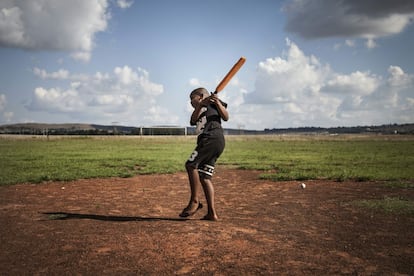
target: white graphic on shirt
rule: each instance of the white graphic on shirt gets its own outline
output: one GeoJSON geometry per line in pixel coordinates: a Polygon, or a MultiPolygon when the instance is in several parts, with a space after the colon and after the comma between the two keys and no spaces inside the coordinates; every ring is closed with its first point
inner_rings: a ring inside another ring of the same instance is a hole
{"type": "Polygon", "coordinates": [[[207,119],[205,113],[207,110],[207,108],[205,107],[203,107],[200,112],[200,114],[204,114],[203,115],[199,117],[198,121],[196,123],[196,129],[195,131],[197,135],[203,133],[206,122],[207,124],[207,119]]]}

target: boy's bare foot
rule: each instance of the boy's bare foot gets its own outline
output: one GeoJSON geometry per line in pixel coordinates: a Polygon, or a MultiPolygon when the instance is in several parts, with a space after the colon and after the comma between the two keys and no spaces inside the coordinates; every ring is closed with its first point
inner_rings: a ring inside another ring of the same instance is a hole
{"type": "Polygon", "coordinates": [[[216,215],[212,215],[208,214],[204,216],[201,220],[205,220],[216,221],[218,220],[218,216],[216,215]]]}
{"type": "Polygon", "coordinates": [[[193,204],[191,207],[191,204],[189,205],[185,208],[183,210],[179,215],[181,217],[188,217],[194,215],[198,210],[203,208],[202,202],[201,204],[199,201],[198,205],[193,204]]]}

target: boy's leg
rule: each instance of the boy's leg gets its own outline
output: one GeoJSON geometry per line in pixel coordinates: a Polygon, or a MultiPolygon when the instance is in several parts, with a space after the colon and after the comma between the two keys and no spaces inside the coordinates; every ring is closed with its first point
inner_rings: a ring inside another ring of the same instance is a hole
{"type": "Polygon", "coordinates": [[[208,206],[208,210],[207,215],[202,219],[209,220],[218,220],[218,217],[215,208],[215,206],[214,201],[215,203],[214,194],[214,187],[212,181],[208,178],[202,177],[201,180],[202,185],[205,195],[208,206]]]}
{"type": "Polygon", "coordinates": [[[208,210],[207,215],[202,219],[207,220],[211,220],[215,221],[219,219],[218,218],[215,207],[215,194],[214,187],[212,181],[212,177],[214,173],[214,166],[216,162],[218,157],[220,156],[224,149],[224,139],[216,139],[211,142],[205,159],[200,163],[199,168],[199,174],[200,179],[208,206],[208,210]]]}
{"type": "Polygon", "coordinates": [[[201,186],[198,170],[192,166],[193,165],[187,163],[186,166],[190,187],[191,194],[190,196],[190,200],[187,206],[183,210],[180,214],[181,217],[187,217],[193,215],[197,212],[197,210],[202,208],[202,205],[199,200],[199,197],[201,186]]]}
{"type": "Polygon", "coordinates": [[[199,197],[201,186],[198,170],[196,168],[187,165],[186,168],[189,180],[190,187],[191,193],[189,205],[189,207],[191,207],[190,205],[195,205],[197,206],[199,202],[199,197]]]}

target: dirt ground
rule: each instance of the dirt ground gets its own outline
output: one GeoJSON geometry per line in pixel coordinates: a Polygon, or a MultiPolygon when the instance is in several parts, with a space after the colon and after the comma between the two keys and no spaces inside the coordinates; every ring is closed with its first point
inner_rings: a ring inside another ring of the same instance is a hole
{"type": "Polygon", "coordinates": [[[196,215],[188,219],[182,219],[177,216],[188,201],[189,190],[186,175],[182,173],[167,175],[147,175],[124,179],[120,178],[83,180],[68,182],[52,182],[41,184],[28,184],[0,187],[0,275],[133,275],[142,274],[165,275],[254,275],[258,274],[313,275],[414,275],[414,217],[364,209],[350,203],[355,200],[366,199],[382,199],[386,196],[414,199],[414,189],[387,188],[380,182],[354,182],[308,181],[306,189],[301,189],[298,181],[274,182],[258,179],[259,172],[223,169],[215,175],[216,201],[220,221],[215,222],[199,220],[206,212],[206,208],[201,209],[196,215]]]}

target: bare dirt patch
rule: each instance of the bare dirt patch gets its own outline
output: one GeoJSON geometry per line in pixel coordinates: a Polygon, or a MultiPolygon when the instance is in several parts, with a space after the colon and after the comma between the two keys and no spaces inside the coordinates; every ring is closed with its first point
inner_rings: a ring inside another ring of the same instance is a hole
{"type": "Polygon", "coordinates": [[[147,175],[124,179],[120,178],[83,180],[68,182],[53,182],[35,185],[29,184],[0,187],[0,275],[46,274],[123,275],[146,274],[203,274],[226,275],[281,274],[298,275],[302,274],[327,275],[339,274],[380,275],[414,275],[414,216],[385,213],[361,208],[349,203],[355,200],[402,196],[414,200],[414,189],[386,188],[382,183],[360,182],[309,181],[305,190],[299,187],[300,182],[272,182],[258,179],[258,172],[225,169],[218,172],[214,179],[216,190],[216,200],[220,222],[200,221],[206,210],[202,209],[191,219],[180,219],[178,215],[187,202],[189,193],[186,175],[182,173],[167,175],[147,175]]]}

